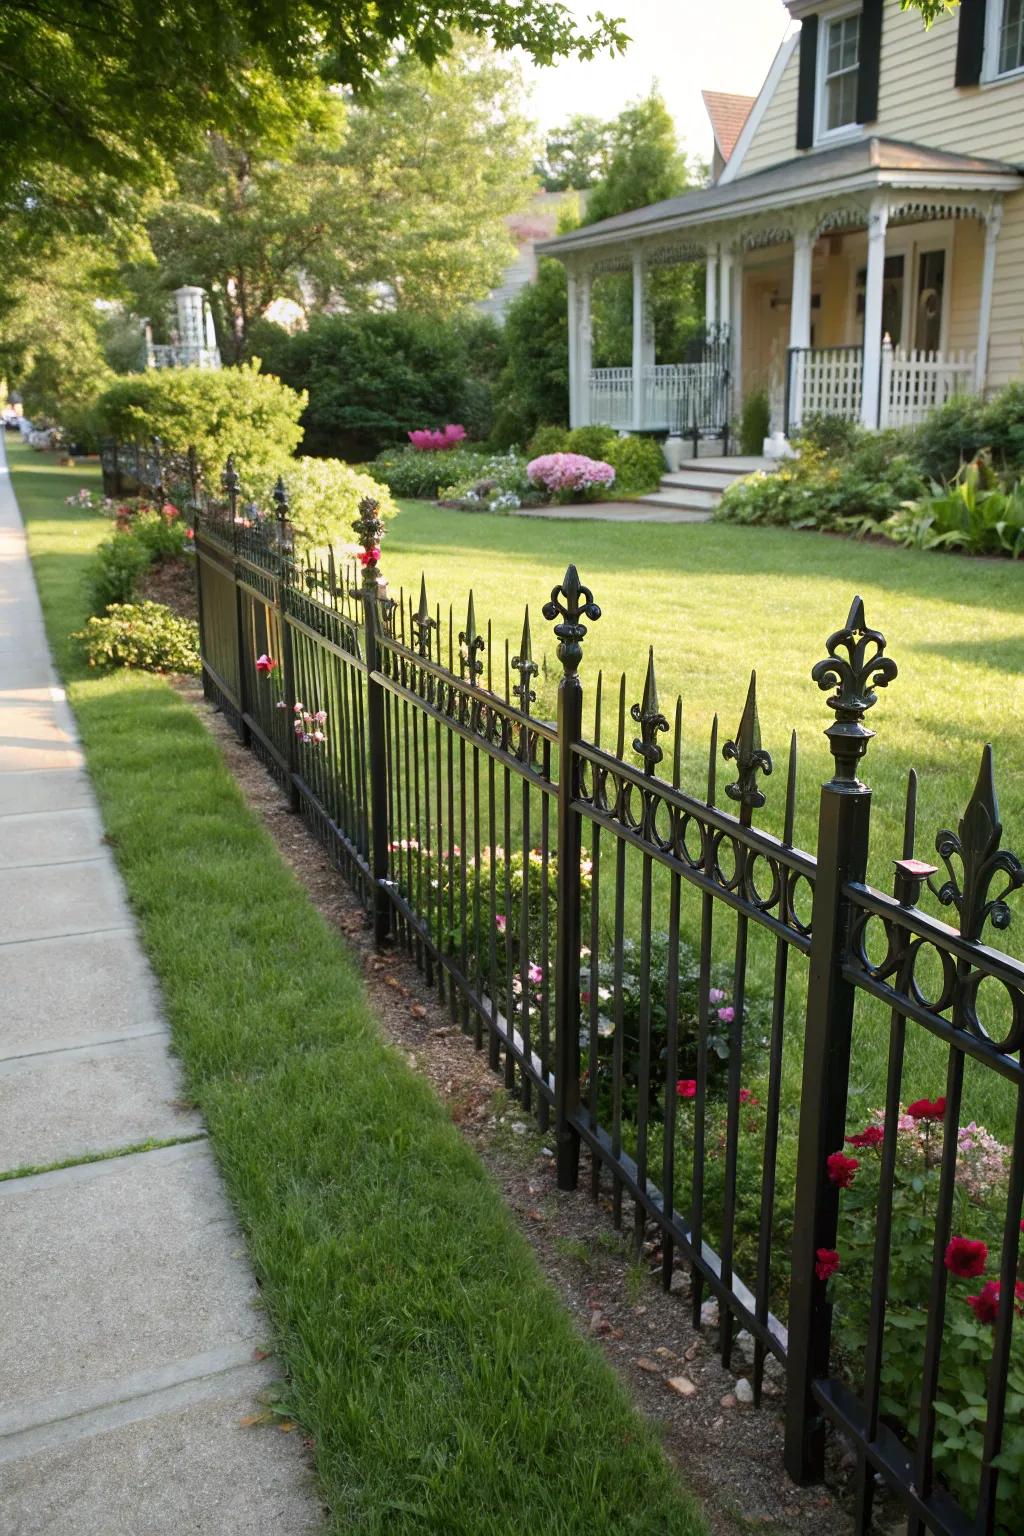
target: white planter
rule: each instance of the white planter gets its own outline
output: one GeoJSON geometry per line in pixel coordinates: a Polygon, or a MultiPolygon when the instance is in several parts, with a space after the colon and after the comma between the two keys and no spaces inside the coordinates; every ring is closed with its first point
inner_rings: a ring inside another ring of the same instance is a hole
{"type": "Polygon", "coordinates": [[[684,445],[681,437],[677,434],[670,434],[662,444],[663,456],[669,473],[678,473],[681,465],[684,445]]]}

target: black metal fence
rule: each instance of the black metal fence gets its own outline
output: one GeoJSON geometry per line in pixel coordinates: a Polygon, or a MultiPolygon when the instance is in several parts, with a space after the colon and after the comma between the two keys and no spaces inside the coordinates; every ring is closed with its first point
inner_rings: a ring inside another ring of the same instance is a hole
{"type": "Polygon", "coordinates": [[[586,705],[579,673],[598,604],[571,565],[541,609],[559,642],[558,721],[538,718],[530,610],[518,646],[496,647],[469,599],[465,621],[382,586],[377,506],[365,501],[356,525],[359,555],[345,564],[295,554],[283,485],[268,516],[245,503],[230,463],[219,502],[194,496],[204,690],[281,784],[366,905],[379,943],[402,944],[552,1142],[560,1188],[576,1187],[585,1150],[592,1192],[609,1191],[617,1223],[630,1205],[637,1248],[655,1239],[665,1286],[680,1265],[690,1271],[693,1320],[699,1327],[717,1306],[723,1362],[744,1351],[755,1394],[785,1392],[786,1467],[799,1482],[822,1477],[828,1425],[856,1452],[856,1529],[867,1531],[880,1484],[903,1505],[911,1536],[1020,1531],[1024,1352],[1019,1254],[1024,1178],[1024,965],[985,942],[1011,921],[1007,898],[1024,883],[1022,864],[1003,848],[989,750],[957,833],[943,830],[933,842],[947,875],[934,893],[959,919],[953,928],[918,906],[938,867],[915,858],[916,781],[912,774],[891,896],[866,884],[871,791],[857,776],[872,733],[863,721],[897,671],[857,599],[810,675],[828,695],[834,775],[821,789],[817,854],[793,847],[798,747],[790,742],[781,839],[753,825],[775,766],[761,739],[753,675],[736,734],[719,748],[717,720],[711,732],[706,783],[697,794],[681,785],[681,707],[672,725],[659,704],[652,653],[642,697],[629,708],[624,679],[610,705],[599,675],[586,705]],[[964,1224],[982,1220],[977,1187],[962,1184],[969,1153],[960,1124],[966,1067],[1005,1083],[1016,1133],[986,1191],[990,1242],[960,1251],[964,1224]],[[865,1009],[871,1051],[888,1053],[886,1107],[844,1153],[855,1027],[865,1009]],[[902,1108],[909,1036],[929,1036],[945,1096],[902,1108]],[[910,1236],[925,1256],[916,1293],[900,1266],[910,1236]],[[978,1274],[976,1297],[949,1293],[978,1274]],[[997,1283],[980,1273],[991,1246],[997,1283]],[[720,801],[721,760],[732,768],[720,801]]]}

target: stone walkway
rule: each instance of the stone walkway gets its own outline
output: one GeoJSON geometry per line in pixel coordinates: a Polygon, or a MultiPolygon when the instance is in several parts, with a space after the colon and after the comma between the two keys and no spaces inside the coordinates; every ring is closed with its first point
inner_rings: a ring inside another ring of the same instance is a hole
{"type": "Polygon", "coordinates": [[[0,1181],[0,1531],[9,1536],[293,1536],[322,1530],[322,1514],[299,1442],[273,1429],[242,1427],[260,1388],[275,1377],[274,1362],[257,1357],[266,1337],[252,1273],[197,1116],[177,1107],[178,1081],[157,992],[103,830],[69,708],[53,673],[26,544],[0,445],[0,1172],[70,1162],[72,1166],[0,1181]],[[80,1159],[156,1140],[178,1144],[89,1163],[80,1159]]]}

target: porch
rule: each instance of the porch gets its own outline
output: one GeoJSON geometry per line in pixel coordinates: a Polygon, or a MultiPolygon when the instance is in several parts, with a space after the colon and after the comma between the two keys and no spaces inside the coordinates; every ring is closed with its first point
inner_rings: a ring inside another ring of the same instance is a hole
{"type": "Polygon", "coordinates": [[[669,432],[728,441],[731,424],[752,393],[768,393],[772,431],[790,431],[813,413],[837,414],[872,428],[912,425],[955,394],[985,392],[993,284],[1004,197],[1024,187],[1019,171],[1000,163],[867,138],[571,232],[542,247],[568,267],[571,423],[603,423],[627,431],[669,432]],[[666,355],[648,296],[652,272],[683,261],[703,266],[705,341],[685,358],[666,355]],[[594,282],[612,271],[632,273],[632,356],[613,367],[594,367],[594,282]]]}

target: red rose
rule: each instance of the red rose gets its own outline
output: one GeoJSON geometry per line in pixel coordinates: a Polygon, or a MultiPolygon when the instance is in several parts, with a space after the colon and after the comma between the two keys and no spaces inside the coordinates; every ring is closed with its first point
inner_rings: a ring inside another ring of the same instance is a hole
{"type": "Polygon", "coordinates": [[[274,670],[278,664],[276,660],[267,654],[264,653],[257,658],[255,664],[256,672],[268,674],[274,670]]]}
{"type": "MultiPolygon", "coordinates": [[[[999,1281],[988,1281],[979,1294],[967,1298],[968,1303],[978,1320],[985,1324],[994,1325],[997,1319],[1001,1285],[999,1281]]],[[[1015,1294],[1018,1314],[1024,1315],[1024,1282],[1018,1281],[1015,1285],[1015,1294]]]]}
{"type": "Polygon", "coordinates": [[[836,1152],[827,1157],[827,1169],[830,1180],[841,1188],[849,1188],[853,1182],[855,1174],[860,1165],[857,1159],[851,1158],[840,1152],[836,1152]]]}
{"type": "Polygon", "coordinates": [[[916,1121],[938,1121],[943,1119],[946,1107],[946,1100],[944,1096],[932,1101],[923,1098],[907,1106],[907,1114],[916,1121]]]}
{"type": "Polygon", "coordinates": [[[839,1270],[841,1262],[839,1253],[835,1250],[830,1250],[823,1248],[818,1248],[816,1255],[815,1274],[820,1281],[827,1281],[839,1270]]]}
{"type": "Polygon", "coordinates": [[[880,1145],[884,1139],[884,1131],[881,1126],[869,1125],[862,1132],[846,1137],[847,1143],[857,1148],[876,1147],[880,1145]]]}
{"type": "Polygon", "coordinates": [[[967,1279],[983,1275],[988,1256],[988,1249],[985,1242],[954,1235],[947,1246],[944,1259],[945,1267],[957,1277],[967,1279]]]}
{"type": "Polygon", "coordinates": [[[756,1107],[758,1103],[752,1091],[746,1087],[739,1090],[739,1102],[742,1104],[751,1104],[756,1107]]]}
{"type": "Polygon", "coordinates": [[[697,1085],[696,1080],[688,1079],[681,1079],[677,1081],[676,1088],[677,1094],[680,1098],[687,1099],[691,1099],[695,1097],[697,1092],[697,1085]]]}

